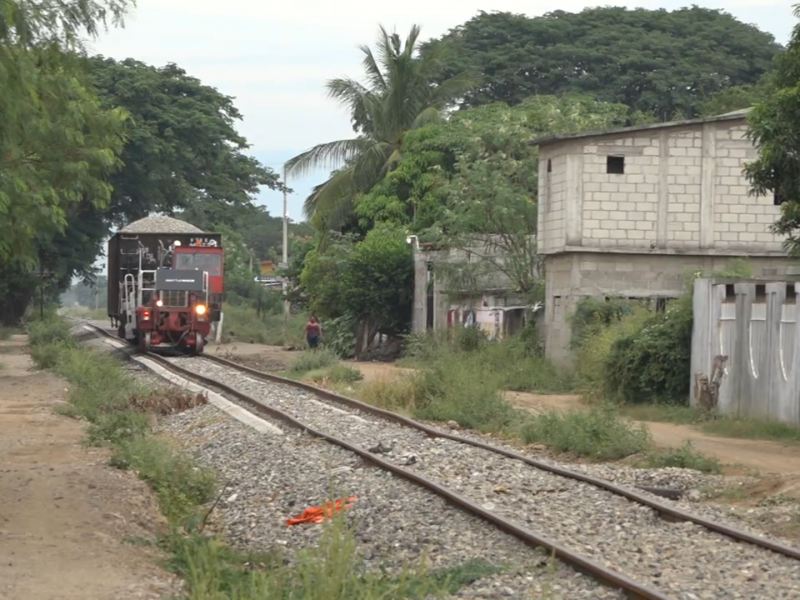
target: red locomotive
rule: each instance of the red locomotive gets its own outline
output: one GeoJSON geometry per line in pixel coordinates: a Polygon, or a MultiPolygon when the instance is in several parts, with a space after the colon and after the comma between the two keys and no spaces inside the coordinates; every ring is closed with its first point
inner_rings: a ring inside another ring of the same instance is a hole
{"type": "Polygon", "coordinates": [[[167,217],[148,217],[131,224],[117,232],[108,242],[108,313],[120,336],[146,351],[156,347],[169,347],[193,354],[201,353],[214,326],[218,327],[222,317],[223,272],[224,258],[220,234],[203,232],[187,223],[167,217]]]}

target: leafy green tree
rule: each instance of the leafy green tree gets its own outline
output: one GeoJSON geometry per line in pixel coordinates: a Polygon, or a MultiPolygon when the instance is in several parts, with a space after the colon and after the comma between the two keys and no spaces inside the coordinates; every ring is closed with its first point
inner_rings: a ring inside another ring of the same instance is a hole
{"type": "Polygon", "coordinates": [[[344,296],[344,289],[342,283],[347,270],[348,258],[352,252],[355,243],[352,235],[331,234],[329,243],[322,247],[318,247],[307,252],[304,258],[304,266],[299,278],[302,289],[309,298],[311,310],[322,318],[332,319],[349,313],[344,296]]]}
{"type": "Polygon", "coordinates": [[[341,230],[353,221],[353,203],[356,196],[370,190],[399,159],[403,136],[407,131],[441,119],[441,110],[473,86],[472,78],[460,73],[454,74],[433,86],[432,81],[441,68],[445,49],[436,49],[421,57],[417,54],[420,29],[414,25],[404,43],[398,34],[389,34],[381,26],[376,55],[367,46],[362,47],[366,80],[364,84],[351,79],[334,79],[327,83],[328,95],[348,107],[358,138],[320,144],[288,161],[287,172],[297,175],[319,167],[335,169],[329,179],[315,188],[305,202],[305,213],[320,231],[341,230]]]}
{"type": "Polygon", "coordinates": [[[13,259],[35,262],[31,240],[38,235],[63,232],[67,224],[68,209],[88,197],[95,206],[103,206],[111,191],[103,179],[119,164],[116,156],[123,117],[122,111],[104,110],[82,82],[71,51],[80,49],[79,33],[95,34],[109,13],[120,18],[126,2],[85,2],[70,4],[51,2],[32,3],[2,0],[0,4],[0,84],[0,190],[0,261],[13,259]]]}
{"type": "Polygon", "coordinates": [[[528,144],[531,139],[541,135],[610,128],[624,123],[628,117],[626,105],[599,102],[584,96],[553,97],[537,95],[513,107],[498,103],[457,112],[445,123],[432,125],[407,133],[402,157],[394,170],[369,192],[358,199],[356,209],[364,225],[386,223],[405,227],[427,241],[434,241],[445,247],[469,251],[483,260],[451,264],[447,270],[459,277],[459,285],[480,280],[494,272],[503,273],[517,290],[529,295],[539,289],[539,259],[536,249],[537,148],[528,144]]]}
{"type": "Polygon", "coordinates": [[[112,176],[113,194],[106,217],[116,224],[140,218],[152,212],[172,213],[198,202],[207,201],[205,207],[223,204],[240,205],[249,204],[262,185],[272,189],[282,189],[277,174],[243,152],[250,147],[245,138],[236,131],[234,123],[242,118],[232,99],[188,74],[174,63],[158,68],[130,59],[121,61],[98,56],[86,58],[86,66],[95,89],[105,107],[123,107],[131,116],[122,157],[124,167],[112,176]]]}
{"type": "Polygon", "coordinates": [[[371,230],[362,241],[356,244],[347,261],[347,265],[341,285],[343,300],[349,314],[364,324],[367,339],[371,339],[379,332],[391,335],[407,332],[411,321],[414,272],[413,267],[413,252],[406,240],[405,231],[401,228],[383,225],[371,230]]]}
{"type": "Polygon", "coordinates": [[[741,85],[726,87],[710,97],[700,105],[700,116],[715,116],[738,110],[750,108],[760,102],[772,92],[774,72],[770,71],[766,74],[754,85],[741,85]]]}
{"type": "Polygon", "coordinates": [[[112,192],[106,178],[118,166],[125,116],[124,111],[104,109],[83,79],[76,56],[82,50],[81,35],[94,36],[108,19],[119,23],[128,3],[123,1],[41,2],[23,2],[0,0],[0,123],[0,230],[0,321],[13,324],[21,317],[42,279],[32,273],[33,268],[48,269],[48,296],[55,294],[56,287],[67,287],[73,273],[90,265],[97,251],[97,240],[86,240],[97,223],[84,223],[83,216],[96,214],[105,208],[112,192]]]}
{"type": "MultiPolygon", "coordinates": [[[[748,115],[750,137],[758,148],[758,159],[746,165],[745,171],[754,193],[761,195],[778,193],[782,199],[781,216],[772,228],[775,233],[787,236],[786,249],[793,256],[800,255],[800,164],[797,159],[800,145],[800,22],[795,27],[786,51],[776,59],[777,69],[772,81],[774,88],[772,92],[755,105],[748,115]]],[[[800,19],[800,6],[796,6],[794,14],[800,19]]]]}
{"type": "Polygon", "coordinates": [[[678,116],[693,117],[699,114],[703,102],[727,86],[753,85],[771,68],[773,57],[781,50],[772,35],[739,21],[725,12],[694,6],[672,11],[612,7],[590,8],[578,13],[555,11],[535,18],[509,13],[482,13],[440,38],[425,45],[424,51],[438,51],[442,45],[451,45],[452,59],[440,75],[441,79],[469,70],[482,74],[481,84],[462,98],[461,107],[472,107],[497,101],[514,105],[533,95],[587,94],[599,100],[626,104],[632,109],[656,115],[660,121],[678,116]]]}

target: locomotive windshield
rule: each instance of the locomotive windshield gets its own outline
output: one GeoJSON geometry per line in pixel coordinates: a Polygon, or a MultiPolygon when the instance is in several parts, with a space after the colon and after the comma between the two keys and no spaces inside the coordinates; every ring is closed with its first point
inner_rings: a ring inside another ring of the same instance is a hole
{"type": "Polygon", "coordinates": [[[173,262],[173,268],[180,270],[191,270],[195,269],[208,272],[209,276],[219,276],[221,273],[221,255],[218,253],[204,252],[175,252],[173,262]]]}

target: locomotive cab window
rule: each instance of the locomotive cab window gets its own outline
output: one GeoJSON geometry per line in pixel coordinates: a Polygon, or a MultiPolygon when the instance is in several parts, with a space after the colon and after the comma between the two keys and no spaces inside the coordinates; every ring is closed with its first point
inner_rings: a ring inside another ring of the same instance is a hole
{"type": "Polygon", "coordinates": [[[174,254],[173,265],[175,269],[184,270],[191,270],[195,269],[208,272],[209,276],[219,276],[221,273],[221,256],[219,253],[203,252],[177,252],[174,254]]]}

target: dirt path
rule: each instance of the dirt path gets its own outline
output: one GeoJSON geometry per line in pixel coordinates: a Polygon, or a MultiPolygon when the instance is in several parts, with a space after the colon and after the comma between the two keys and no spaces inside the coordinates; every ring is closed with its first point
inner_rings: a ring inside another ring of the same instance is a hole
{"type": "Polygon", "coordinates": [[[131,542],[154,538],[154,524],[160,521],[150,490],[132,474],[107,467],[108,452],[102,449],[82,447],[80,443],[84,430],[81,422],[53,414],[53,407],[66,397],[66,383],[49,373],[31,370],[31,361],[24,351],[24,337],[16,336],[12,340],[0,343],[0,598],[7,600],[81,600],[154,599],[168,597],[175,591],[176,581],[155,565],[160,555],[151,547],[131,542]]]}
{"type": "MultiPolygon", "coordinates": [[[[670,423],[643,421],[650,430],[657,445],[663,448],[673,448],[681,446],[686,440],[691,440],[695,449],[704,454],[715,457],[726,464],[735,464],[769,473],[800,474],[800,446],[772,441],[728,438],[705,434],[690,426],[670,423]]],[[[508,392],[507,397],[516,405],[529,410],[554,409],[561,410],[584,407],[578,395],[541,395],[519,392],[508,392]]]]}

